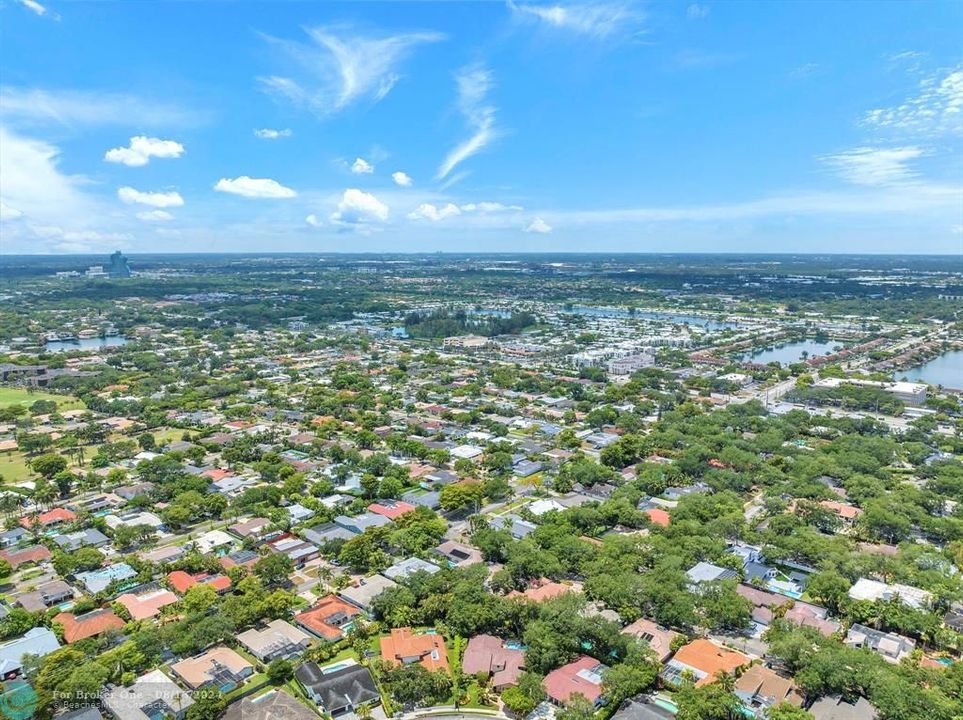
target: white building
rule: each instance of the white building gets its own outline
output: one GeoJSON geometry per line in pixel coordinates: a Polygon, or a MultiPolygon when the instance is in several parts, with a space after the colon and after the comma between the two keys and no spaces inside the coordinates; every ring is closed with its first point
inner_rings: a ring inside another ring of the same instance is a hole
{"type": "Polygon", "coordinates": [[[866,578],[861,578],[849,589],[848,594],[851,599],[875,602],[897,599],[906,605],[915,609],[920,609],[928,607],[932,604],[933,597],[932,593],[915,587],[899,584],[889,584],[866,578]]]}

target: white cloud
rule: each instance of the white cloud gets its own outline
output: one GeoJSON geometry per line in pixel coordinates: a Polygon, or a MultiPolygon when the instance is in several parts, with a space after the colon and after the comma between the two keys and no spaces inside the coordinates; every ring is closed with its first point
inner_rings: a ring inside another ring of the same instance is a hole
{"type": "Polygon", "coordinates": [[[135,136],[130,138],[129,146],[110,149],[105,153],[104,160],[108,162],[119,163],[132,167],[140,167],[148,164],[151,157],[164,158],[178,158],[184,153],[184,146],[176,141],[142,136],[135,136]]]}
{"type": "Polygon", "coordinates": [[[536,217],[523,229],[529,233],[546,234],[552,232],[552,226],[547,223],[542,217],[536,217]]]}
{"type": "Polygon", "coordinates": [[[923,79],[920,84],[918,94],[897,106],[870,110],[863,118],[863,124],[874,128],[891,130],[926,136],[963,132],[963,64],[949,71],[944,70],[942,76],[931,76],[923,79]]]}
{"type": "MultiPolygon", "coordinates": [[[[43,16],[48,15],[48,9],[43,5],[35,0],[19,0],[20,4],[33,12],[38,16],[43,16]]],[[[54,14],[49,16],[55,19],[60,19],[54,14]]]]}
{"type": "Polygon", "coordinates": [[[461,209],[457,206],[451,203],[445,205],[440,207],[429,203],[425,203],[420,205],[413,211],[407,214],[408,219],[415,220],[424,220],[437,221],[456,216],[461,215],[461,209]]]}
{"type": "Polygon", "coordinates": [[[481,202],[477,203],[469,203],[461,206],[462,211],[470,213],[475,212],[486,214],[490,213],[511,212],[524,210],[521,206],[513,205],[506,205],[496,202],[481,202]]]}
{"type": "Polygon", "coordinates": [[[2,202],[0,202],[0,221],[9,221],[18,219],[22,217],[23,213],[18,209],[8,206],[2,202]]]}
{"type": "Polygon", "coordinates": [[[508,5],[517,17],[531,19],[555,28],[562,29],[596,38],[605,38],[624,28],[641,22],[644,16],[629,3],[575,3],[567,5],[550,5],[518,4],[509,0],[508,5]]]}
{"type": "Polygon", "coordinates": [[[522,206],[510,205],[494,202],[480,202],[478,203],[467,203],[459,206],[452,203],[448,203],[444,205],[436,205],[429,203],[423,203],[407,215],[408,219],[415,220],[427,220],[435,222],[464,214],[488,215],[500,213],[511,213],[523,211],[522,206]]]}
{"type": "Polygon", "coordinates": [[[162,210],[154,210],[150,211],[144,211],[136,214],[136,218],[149,222],[163,222],[173,220],[174,216],[169,212],[162,210]]]}
{"type": "Polygon", "coordinates": [[[372,174],[374,171],[374,166],[362,158],[357,157],[351,166],[350,169],[353,174],[372,174]]]}
{"type": "Polygon", "coordinates": [[[460,163],[479,152],[492,141],[498,137],[499,133],[495,126],[495,107],[485,102],[492,85],[491,71],[476,65],[462,69],[456,76],[459,109],[465,117],[466,123],[472,132],[471,136],[451,150],[447,155],[436,173],[436,180],[444,179],[460,163]]]}
{"type": "Polygon", "coordinates": [[[687,7],[686,14],[687,18],[691,20],[697,20],[704,19],[709,16],[711,9],[707,4],[693,3],[687,7]]]}
{"type": "Polygon", "coordinates": [[[279,139],[285,137],[290,137],[293,132],[289,129],[282,129],[262,128],[253,130],[255,136],[261,139],[266,139],[270,140],[279,139]]]}
{"type": "Polygon", "coordinates": [[[399,79],[398,68],[416,46],[441,40],[445,36],[431,32],[416,32],[374,37],[360,34],[346,26],[310,28],[306,30],[314,44],[306,44],[269,38],[297,62],[302,71],[298,79],[277,75],[258,78],[268,92],[309,110],[320,116],[327,116],[337,113],[359,100],[368,99],[377,102],[387,95],[399,79]]]}
{"type": "Polygon", "coordinates": [[[277,199],[292,198],[298,195],[295,191],[280,184],[275,180],[267,178],[252,178],[248,176],[241,176],[233,179],[223,178],[218,181],[214,187],[216,191],[238,195],[249,198],[260,198],[277,199]]]}
{"type": "Polygon", "coordinates": [[[314,214],[309,214],[305,219],[305,221],[309,226],[317,228],[323,226],[323,222],[314,214]]]}
{"type": "Polygon", "coordinates": [[[34,223],[71,227],[88,224],[100,215],[99,207],[82,190],[86,182],[85,178],[66,175],[59,170],[60,152],[59,148],[43,141],[25,137],[7,127],[0,126],[0,187],[3,193],[3,203],[11,214],[19,213],[19,217],[34,223]]]}
{"type": "Polygon", "coordinates": [[[207,118],[207,113],[190,111],[167,102],[145,99],[127,94],[97,92],[48,90],[5,86],[0,89],[0,99],[4,120],[13,123],[23,123],[31,127],[37,123],[45,121],[54,122],[67,126],[80,125],[137,125],[148,127],[190,126],[199,124],[207,118]]]}
{"type": "Polygon", "coordinates": [[[882,186],[902,184],[913,180],[918,176],[907,164],[925,154],[920,147],[910,146],[908,147],[884,148],[862,147],[834,155],[822,156],[821,160],[836,171],[842,178],[854,184],[870,186],[882,186]]]}
{"type": "Polygon", "coordinates": [[[401,187],[411,187],[413,183],[412,179],[409,175],[402,171],[395,171],[391,176],[395,184],[401,187]]]}
{"type": "Polygon", "coordinates": [[[181,195],[177,191],[157,192],[143,192],[128,186],[120,188],[117,193],[120,200],[128,204],[141,204],[158,208],[179,207],[184,205],[184,201],[181,195]]]}
{"type": "Polygon", "coordinates": [[[373,195],[355,188],[345,190],[335,212],[329,217],[333,223],[344,225],[365,225],[373,223],[383,223],[387,221],[389,216],[389,207],[373,195]]]}

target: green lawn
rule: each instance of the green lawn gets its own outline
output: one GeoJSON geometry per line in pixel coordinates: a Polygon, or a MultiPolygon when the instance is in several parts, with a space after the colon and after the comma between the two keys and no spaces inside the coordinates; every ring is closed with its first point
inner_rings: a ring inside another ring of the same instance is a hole
{"type": "Polygon", "coordinates": [[[70,396],[53,394],[40,391],[30,391],[18,388],[0,387],[0,409],[15,404],[23,404],[27,406],[38,400],[51,400],[57,402],[59,411],[75,409],[85,407],[83,403],[77,398],[70,396]]]}
{"type": "Polygon", "coordinates": [[[0,475],[3,479],[3,482],[9,484],[16,483],[29,478],[31,473],[24,455],[19,452],[5,452],[0,455],[0,475]]]}

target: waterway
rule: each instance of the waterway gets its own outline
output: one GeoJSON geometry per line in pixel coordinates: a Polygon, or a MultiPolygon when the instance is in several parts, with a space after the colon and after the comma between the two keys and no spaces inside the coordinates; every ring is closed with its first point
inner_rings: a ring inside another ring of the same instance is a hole
{"type": "Polygon", "coordinates": [[[954,350],[945,353],[919,366],[905,370],[896,372],[895,377],[899,379],[905,378],[913,382],[922,382],[954,388],[963,388],[963,350],[954,350]]]}
{"type": "Polygon", "coordinates": [[[89,350],[95,350],[107,347],[117,347],[127,344],[127,339],[121,336],[110,336],[108,337],[83,338],[73,341],[50,341],[46,342],[44,347],[47,352],[65,352],[89,350]]]}
{"type": "Polygon", "coordinates": [[[832,351],[839,344],[832,342],[820,342],[808,340],[796,341],[757,350],[739,355],[739,359],[765,365],[770,362],[778,362],[784,365],[800,362],[803,358],[803,352],[807,353],[806,357],[820,356],[832,351]]]}

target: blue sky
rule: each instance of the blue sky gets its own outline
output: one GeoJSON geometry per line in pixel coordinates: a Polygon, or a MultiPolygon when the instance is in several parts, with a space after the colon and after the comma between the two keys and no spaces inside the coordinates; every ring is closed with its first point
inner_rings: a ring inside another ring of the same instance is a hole
{"type": "Polygon", "coordinates": [[[378,3],[78,2],[3,0],[0,9],[0,250],[6,253],[137,251],[530,251],[963,252],[963,56],[961,3],[747,3],[725,2],[540,4],[489,2],[378,3]]]}

